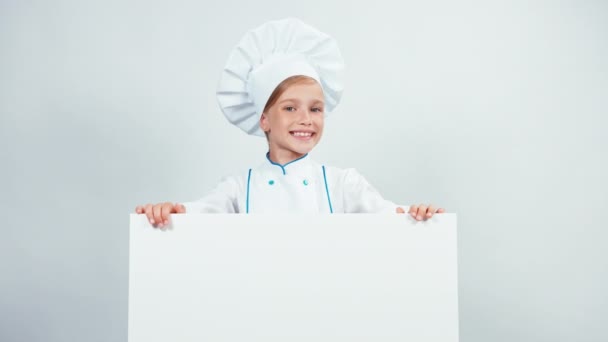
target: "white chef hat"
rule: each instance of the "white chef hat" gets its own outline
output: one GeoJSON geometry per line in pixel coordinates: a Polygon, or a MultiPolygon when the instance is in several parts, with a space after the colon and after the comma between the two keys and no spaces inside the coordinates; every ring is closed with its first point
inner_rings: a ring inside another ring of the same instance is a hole
{"type": "Polygon", "coordinates": [[[343,89],[341,74],[344,64],[341,54],[334,39],[297,19],[289,18],[268,22],[246,33],[240,42],[232,51],[221,75],[217,93],[218,102],[226,118],[248,134],[265,136],[259,126],[259,119],[271,94],[280,83],[291,76],[300,75],[308,76],[314,79],[321,85],[324,95],[326,116],[336,107],[340,100],[343,89]]]}

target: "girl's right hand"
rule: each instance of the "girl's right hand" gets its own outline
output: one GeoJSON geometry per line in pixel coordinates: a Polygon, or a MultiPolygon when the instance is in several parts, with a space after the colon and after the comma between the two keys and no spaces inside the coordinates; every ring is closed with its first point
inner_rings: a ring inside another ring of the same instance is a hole
{"type": "Polygon", "coordinates": [[[155,227],[161,228],[169,223],[170,214],[175,213],[186,213],[185,207],[181,204],[177,203],[165,202],[166,203],[152,204],[148,204],[144,206],[137,206],[134,211],[138,214],[146,214],[149,221],[155,227]]]}

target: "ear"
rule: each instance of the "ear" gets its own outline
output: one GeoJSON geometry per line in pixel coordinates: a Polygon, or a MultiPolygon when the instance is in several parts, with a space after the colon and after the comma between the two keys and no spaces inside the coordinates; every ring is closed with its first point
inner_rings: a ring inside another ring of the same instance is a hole
{"type": "Polygon", "coordinates": [[[267,118],[267,113],[262,113],[262,114],[259,121],[260,129],[261,127],[262,131],[267,132],[270,130],[270,126],[268,116],[267,118]]]}

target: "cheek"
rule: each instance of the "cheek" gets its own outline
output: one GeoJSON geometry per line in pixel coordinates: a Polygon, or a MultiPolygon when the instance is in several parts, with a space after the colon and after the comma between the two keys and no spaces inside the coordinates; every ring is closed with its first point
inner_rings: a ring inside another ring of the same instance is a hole
{"type": "Polygon", "coordinates": [[[288,125],[289,124],[287,119],[286,116],[277,116],[276,120],[274,122],[275,127],[284,127],[288,125]]]}
{"type": "Polygon", "coordinates": [[[284,134],[289,134],[290,123],[283,121],[278,123],[277,124],[276,128],[281,130],[284,134]]]}
{"type": "Polygon", "coordinates": [[[322,130],[324,126],[324,118],[325,117],[321,116],[315,120],[315,122],[316,125],[319,130],[322,130]]]}

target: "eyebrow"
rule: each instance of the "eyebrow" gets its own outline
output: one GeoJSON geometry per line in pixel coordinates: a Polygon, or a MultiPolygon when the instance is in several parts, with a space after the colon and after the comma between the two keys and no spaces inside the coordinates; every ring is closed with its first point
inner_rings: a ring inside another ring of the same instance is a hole
{"type": "MultiPolygon", "coordinates": [[[[281,103],[290,101],[298,103],[302,102],[298,99],[294,98],[289,98],[287,99],[286,99],[279,101],[279,105],[281,103]]],[[[315,99],[314,98],[313,103],[319,103],[324,104],[324,101],[319,99],[315,99]]]]}

